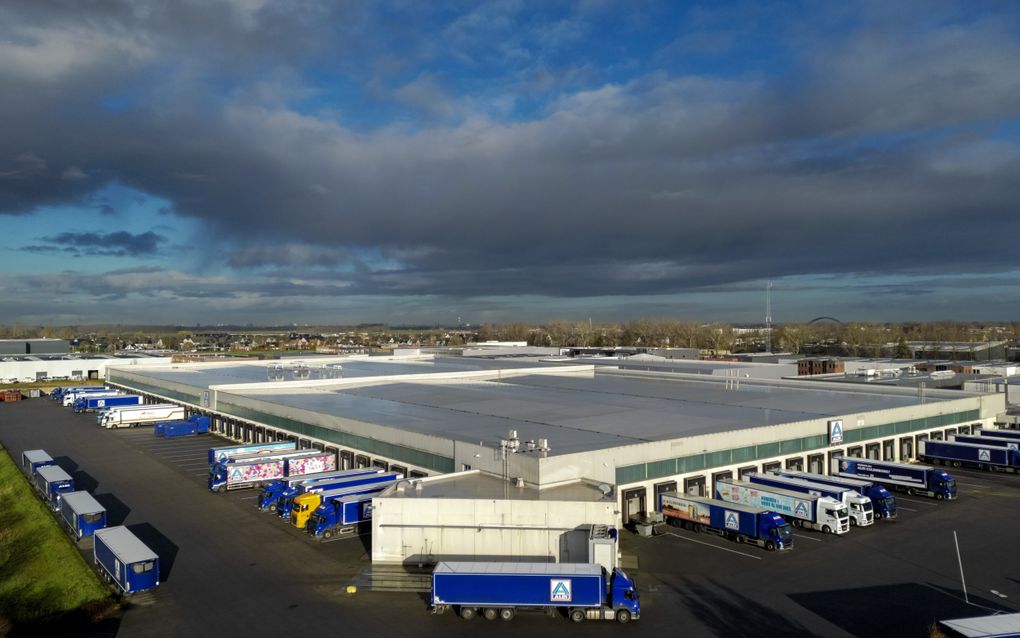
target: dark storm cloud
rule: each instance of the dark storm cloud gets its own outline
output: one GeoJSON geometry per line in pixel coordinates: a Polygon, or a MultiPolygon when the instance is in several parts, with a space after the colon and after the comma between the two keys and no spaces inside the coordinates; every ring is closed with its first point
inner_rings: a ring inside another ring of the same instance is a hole
{"type": "MultiPolygon", "coordinates": [[[[344,113],[297,112],[287,95],[314,96],[319,89],[301,70],[328,57],[350,74],[360,54],[378,52],[370,42],[378,27],[362,10],[307,3],[287,11],[273,3],[58,5],[25,1],[0,8],[0,54],[12,63],[0,66],[0,117],[8,125],[0,161],[0,213],[25,214],[42,205],[79,202],[111,179],[171,201],[173,213],[201,220],[235,247],[219,254],[234,269],[308,267],[342,278],[341,286],[293,284],[301,277],[270,283],[275,294],[415,294],[588,296],[667,293],[716,287],[753,279],[817,273],[888,273],[1016,267],[1016,260],[987,246],[988,237],[1014,237],[1020,230],[1016,207],[1020,160],[1015,140],[994,133],[995,125],[1020,116],[1020,44],[1007,26],[981,17],[914,29],[913,15],[861,13],[850,31],[799,35],[793,70],[780,77],[649,74],[621,83],[604,82],[564,94],[534,118],[501,120],[453,95],[432,74],[420,74],[392,96],[455,123],[427,128],[383,126],[363,131],[345,123],[344,113]]],[[[194,296],[245,289],[244,281],[219,283],[161,273],[154,283],[194,296]]],[[[127,254],[155,253],[157,241],[139,246],[134,235],[115,248],[127,254]]],[[[70,240],[55,244],[105,250],[70,240]]]]}
{"type": "Polygon", "coordinates": [[[30,252],[50,252],[59,250],[79,255],[112,256],[127,256],[136,257],[154,255],[159,251],[160,245],[166,238],[151,231],[138,234],[122,231],[118,231],[111,233],[79,232],[66,232],[40,239],[49,244],[25,246],[22,250],[30,252]]]}

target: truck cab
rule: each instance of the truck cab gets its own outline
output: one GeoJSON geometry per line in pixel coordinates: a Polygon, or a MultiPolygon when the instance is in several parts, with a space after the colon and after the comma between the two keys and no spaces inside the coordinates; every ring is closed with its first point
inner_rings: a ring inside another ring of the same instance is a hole
{"type": "Polygon", "coordinates": [[[841,502],[828,497],[823,497],[818,504],[819,509],[818,524],[823,531],[828,528],[835,534],[842,534],[849,531],[850,523],[849,509],[841,502]]]}
{"type": "Polygon", "coordinates": [[[957,498],[957,485],[955,479],[949,474],[942,470],[935,470],[933,472],[931,489],[939,500],[943,498],[949,500],[957,498]]]}
{"type": "Polygon", "coordinates": [[[859,494],[853,493],[844,497],[845,503],[848,509],[850,525],[865,526],[874,524],[874,509],[870,499],[859,494]]]}
{"type": "Polygon", "coordinates": [[[625,622],[631,619],[640,619],[640,601],[636,586],[633,580],[620,568],[615,568],[609,580],[608,605],[615,613],[616,621],[625,622]]]}
{"type": "Polygon", "coordinates": [[[789,549],[793,547],[794,541],[791,525],[780,515],[774,512],[770,512],[765,515],[761,516],[759,522],[759,538],[769,540],[774,543],[774,547],[778,550],[789,549]]]}
{"type": "Polygon", "coordinates": [[[874,507],[877,515],[886,518],[896,518],[897,514],[895,498],[890,492],[880,485],[875,484],[869,490],[869,496],[872,501],[874,507]]]}

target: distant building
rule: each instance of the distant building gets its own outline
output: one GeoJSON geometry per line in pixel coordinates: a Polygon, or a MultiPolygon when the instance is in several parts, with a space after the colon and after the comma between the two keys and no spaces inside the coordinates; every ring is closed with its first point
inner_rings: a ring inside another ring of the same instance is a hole
{"type": "Polygon", "coordinates": [[[797,361],[798,371],[798,376],[802,376],[824,374],[839,374],[844,373],[844,361],[832,358],[808,358],[797,361]]]}
{"type": "Polygon", "coordinates": [[[69,341],[61,339],[5,339],[0,341],[0,355],[24,355],[47,354],[64,354],[70,351],[69,341]]]}

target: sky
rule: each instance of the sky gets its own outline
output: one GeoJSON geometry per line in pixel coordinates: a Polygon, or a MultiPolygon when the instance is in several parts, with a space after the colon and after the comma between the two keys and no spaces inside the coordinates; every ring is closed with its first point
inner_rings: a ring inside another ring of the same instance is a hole
{"type": "Polygon", "coordinates": [[[762,322],[767,281],[773,281],[772,316],[779,324],[828,316],[847,321],[1016,320],[1020,311],[1020,5],[1004,2],[781,2],[577,1],[415,2],[219,0],[73,2],[8,0],[0,9],[0,323],[337,324],[372,322],[405,325],[567,320],[611,322],[651,316],[703,321],[762,322]]]}

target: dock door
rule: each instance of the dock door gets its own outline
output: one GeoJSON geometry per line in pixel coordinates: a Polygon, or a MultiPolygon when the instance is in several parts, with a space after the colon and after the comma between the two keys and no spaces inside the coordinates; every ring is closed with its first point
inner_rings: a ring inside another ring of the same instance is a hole
{"type": "Polygon", "coordinates": [[[623,503],[623,520],[625,524],[630,523],[633,519],[642,517],[646,512],[646,488],[635,488],[633,489],[625,490],[622,497],[623,503]]]}

